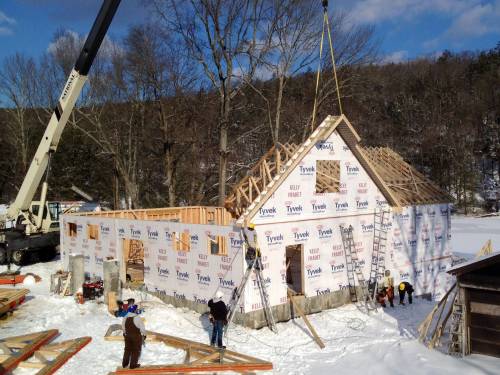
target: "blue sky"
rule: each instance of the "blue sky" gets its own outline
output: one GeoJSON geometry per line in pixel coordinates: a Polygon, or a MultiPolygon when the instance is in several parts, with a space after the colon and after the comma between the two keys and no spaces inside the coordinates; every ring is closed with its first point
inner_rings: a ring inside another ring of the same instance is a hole
{"type": "MultiPolygon", "coordinates": [[[[500,40],[500,0],[361,0],[330,0],[330,7],[334,6],[350,13],[351,22],[375,25],[377,37],[381,40],[381,52],[385,60],[396,62],[423,55],[435,55],[447,48],[454,51],[471,50],[479,50],[493,48],[500,40]]],[[[102,1],[95,0],[0,0],[0,61],[5,57],[18,51],[30,56],[37,56],[46,51],[56,30],[61,28],[68,29],[84,34],[88,32],[102,1]]],[[[146,9],[144,0],[123,0],[109,31],[110,39],[116,39],[124,34],[128,26],[142,21],[150,17],[146,9]]]]}

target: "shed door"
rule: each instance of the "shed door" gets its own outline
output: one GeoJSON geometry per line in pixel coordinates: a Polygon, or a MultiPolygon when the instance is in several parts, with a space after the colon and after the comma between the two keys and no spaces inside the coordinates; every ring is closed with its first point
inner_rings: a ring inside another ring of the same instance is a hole
{"type": "Polygon", "coordinates": [[[470,305],[470,333],[471,353],[477,353],[500,357],[500,292],[496,292],[482,289],[469,289],[470,305]]]}

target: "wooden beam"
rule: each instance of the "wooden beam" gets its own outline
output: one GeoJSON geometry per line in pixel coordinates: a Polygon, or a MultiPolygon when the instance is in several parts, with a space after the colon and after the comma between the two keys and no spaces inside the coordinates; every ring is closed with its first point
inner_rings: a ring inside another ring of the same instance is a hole
{"type": "Polygon", "coordinates": [[[117,368],[116,371],[110,374],[116,375],[125,374],[151,374],[159,375],[177,373],[186,373],[215,372],[228,371],[248,373],[250,371],[269,371],[273,369],[272,363],[225,363],[203,364],[192,365],[190,364],[159,365],[153,366],[146,366],[134,369],[129,369],[117,368]]]}
{"type": "Polygon", "coordinates": [[[299,306],[294,300],[294,297],[290,291],[288,289],[288,296],[293,305],[294,309],[297,311],[304,321],[309,329],[309,330],[313,336],[314,339],[320,348],[323,349],[325,346],[323,342],[312,325],[311,324],[302,310],[299,306]]]}

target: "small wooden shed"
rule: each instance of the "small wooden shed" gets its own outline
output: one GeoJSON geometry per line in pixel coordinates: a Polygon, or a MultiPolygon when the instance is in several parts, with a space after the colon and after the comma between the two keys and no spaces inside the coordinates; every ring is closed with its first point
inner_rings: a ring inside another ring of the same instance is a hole
{"type": "Polygon", "coordinates": [[[474,353],[500,357],[500,253],[495,253],[488,256],[457,265],[447,272],[456,276],[458,287],[458,300],[463,309],[461,322],[461,327],[457,327],[462,334],[461,341],[463,355],[474,353]]]}

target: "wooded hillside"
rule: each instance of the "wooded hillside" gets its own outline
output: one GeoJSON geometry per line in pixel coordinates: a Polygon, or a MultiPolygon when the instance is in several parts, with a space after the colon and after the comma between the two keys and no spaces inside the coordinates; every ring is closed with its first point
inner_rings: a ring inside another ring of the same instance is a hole
{"type": "MultiPolygon", "coordinates": [[[[270,8],[248,7],[248,1],[183,2],[172,0],[151,5],[157,20],[151,23],[133,26],[123,40],[106,42],[91,73],[88,85],[64,132],[60,146],[53,158],[50,181],[50,199],[74,199],[70,187],[74,184],[98,199],[116,205],[121,199],[130,200],[133,207],[155,207],[188,204],[218,205],[232,185],[276,142],[301,142],[310,132],[315,89],[320,25],[316,9],[306,3],[298,10],[294,1],[279,2],[270,8]],[[178,18],[167,14],[165,7],[176,7],[178,18]],[[197,16],[186,18],[183,14],[191,11],[197,16]],[[212,7],[211,3],[222,3],[220,8],[212,7]]],[[[331,19],[338,63],[343,110],[361,136],[365,145],[391,147],[418,169],[456,196],[459,206],[470,205],[475,191],[479,191],[485,176],[498,176],[500,156],[500,44],[488,51],[455,54],[445,51],[439,58],[423,58],[399,64],[378,64],[372,28],[347,25],[345,15],[336,14],[331,19]]],[[[7,58],[0,67],[0,89],[4,107],[0,111],[0,143],[3,147],[0,162],[0,201],[8,203],[15,196],[50,116],[51,111],[82,44],[82,38],[62,30],[56,35],[50,49],[43,56],[29,57],[19,54],[7,58]]],[[[340,113],[329,63],[325,59],[319,88],[317,120],[340,113]]]]}

